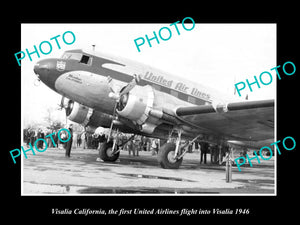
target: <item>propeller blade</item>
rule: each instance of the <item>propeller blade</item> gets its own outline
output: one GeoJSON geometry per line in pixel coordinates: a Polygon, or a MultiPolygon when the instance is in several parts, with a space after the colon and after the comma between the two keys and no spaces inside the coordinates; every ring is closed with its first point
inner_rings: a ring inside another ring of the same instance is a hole
{"type": "Polygon", "coordinates": [[[108,142],[110,138],[112,133],[112,129],[114,124],[113,120],[117,120],[117,112],[118,106],[121,107],[125,107],[121,104],[123,103],[127,101],[127,99],[123,99],[122,97],[124,96],[132,90],[140,80],[140,76],[135,74],[134,73],[134,78],[125,86],[118,92],[114,90],[113,85],[112,78],[108,76],[107,78],[109,87],[111,91],[109,94],[109,97],[115,100],[115,103],[112,116],[113,118],[112,122],[111,122],[109,130],[108,138],[108,142]],[[123,100],[124,102],[120,102],[120,100],[123,100]],[[121,105],[119,105],[120,103],[121,105]]]}
{"type": "Polygon", "coordinates": [[[62,96],[61,101],[59,105],[61,110],[64,108],[63,101],[64,103],[64,98],[66,97],[62,96]]]}
{"type": "Polygon", "coordinates": [[[59,104],[56,105],[58,106],[57,110],[61,111],[62,109],[61,105],[59,104]]]}
{"type": "MultiPolygon", "coordinates": [[[[119,93],[113,90],[112,79],[111,77],[108,77],[108,83],[111,90],[110,94],[109,92],[109,97],[114,99],[115,101],[115,103],[112,116],[113,116],[113,120],[117,119],[117,110],[119,106],[119,110],[121,110],[120,108],[124,107],[122,104],[127,101],[127,98],[123,99],[123,95],[124,96],[132,90],[140,80],[140,78],[138,75],[134,74],[134,78],[125,86],[121,89],[119,93]],[[119,102],[122,100],[123,100],[123,102],[119,102]]],[[[111,137],[113,125],[114,124],[112,120],[109,130],[110,130],[108,137],[111,137]]],[[[109,138],[108,139],[109,142],[109,138]]]]}
{"type": "Polygon", "coordinates": [[[116,90],[115,92],[113,84],[113,79],[109,76],[108,75],[107,80],[108,84],[110,89],[112,93],[116,94],[116,90]]]}
{"type": "Polygon", "coordinates": [[[134,75],[134,79],[123,88],[120,93],[120,97],[125,94],[129,93],[136,85],[140,80],[140,76],[135,74],[134,75]]]}

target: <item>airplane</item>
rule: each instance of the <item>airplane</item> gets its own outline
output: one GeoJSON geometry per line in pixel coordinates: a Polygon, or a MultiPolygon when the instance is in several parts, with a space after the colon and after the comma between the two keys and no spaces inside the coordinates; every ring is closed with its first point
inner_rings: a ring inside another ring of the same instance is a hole
{"type": "Polygon", "coordinates": [[[118,141],[118,135],[112,136],[111,131],[140,135],[167,140],[160,148],[158,154],[158,162],[162,168],[171,169],[178,169],[182,163],[183,157],[187,152],[186,144],[182,144],[182,139],[189,140],[188,145],[196,141],[217,144],[221,148],[235,142],[244,145],[258,148],[273,142],[274,136],[274,99],[251,101],[242,101],[236,98],[227,96],[201,84],[177,77],[171,74],[137,62],[108,54],[82,49],[66,50],[60,58],[52,58],[40,60],[35,64],[33,69],[39,80],[54,91],[62,95],[61,107],[65,108],[68,119],[94,131],[99,126],[111,129],[106,142],[102,143],[99,149],[99,153],[101,160],[110,162],[116,161],[119,157],[121,147],[118,141]]]}

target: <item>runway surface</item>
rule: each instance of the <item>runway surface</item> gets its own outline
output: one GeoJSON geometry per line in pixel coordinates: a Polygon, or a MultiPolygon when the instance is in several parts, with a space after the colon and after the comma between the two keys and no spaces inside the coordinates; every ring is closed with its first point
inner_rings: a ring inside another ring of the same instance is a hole
{"type": "Polygon", "coordinates": [[[141,151],[139,156],[129,156],[127,151],[121,151],[120,158],[115,162],[111,163],[95,161],[98,156],[98,151],[94,149],[87,149],[77,148],[72,150],[70,158],[66,158],[64,149],[49,148],[44,152],[36,152],[36,156],[28,154],[28,159],[23,158],[22,185],[22,194],[25,195],[94,195],[102,194],[109,195],[133,195],[140,194],[177,195],[181,194],[188,195],[247,195],[251,194],[256,195],[271,195],[275,193],[274,165],[274,159],[263,161],[259,164],[255,161],[253,167],[242,167],[242,172],[238,171],[237,167],[233,167],[232,171],[232,183],[226,183],[225,178],[225,166],[222,166],[210,164],[210,155],[208,154],[208,160],[207,164],[199,164],[199,152],[188,153],[184,158],[183,162],[180,168],[176,170],[163,169],[158,165],[157,156],[152,156],[150,152],[141,151]]]}

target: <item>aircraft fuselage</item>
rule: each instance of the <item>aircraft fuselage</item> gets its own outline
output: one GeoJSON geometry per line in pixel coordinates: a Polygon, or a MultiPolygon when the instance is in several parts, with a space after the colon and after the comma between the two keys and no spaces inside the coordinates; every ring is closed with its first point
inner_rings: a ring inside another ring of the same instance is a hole
{"type": "Polygon", "coordinates": [[[113,91],[119,91],[131,81],[134,75],[138,75],[141,79],[134,91],[136,96],[136,104],[131,105],[133,111],[129,111],[128,117],[136,125],[143,126],[140,131],[148,134],[153,133],[153,129],[161,125],[159,117],[151,117],[149,111],[152,110],[152,114],[161,114],[163,111],[173,115],[176,107],[185,106],[211,104],[213,100],[217,98],[211,90],[199,84],[194,83],[142,64],[128,60],[94,52],[84,51],[79,49],[75,50],[66,51],[61,58],[54,58],[42,60],[37,63],[34,68],[35,73],[38,74],[40,80],[50,88],[63,96],[81,104],[108,115],[112,115],[116,101],[108,95],[113,91]],[[139,113],[139,108],[142,108],[146,112],[142,112],[138,115],[133,115],[139,113]],[[139,103],[144,103],[141,107],[139,103]],[[111,79],[111,84],[108,83],[111,79]]]}

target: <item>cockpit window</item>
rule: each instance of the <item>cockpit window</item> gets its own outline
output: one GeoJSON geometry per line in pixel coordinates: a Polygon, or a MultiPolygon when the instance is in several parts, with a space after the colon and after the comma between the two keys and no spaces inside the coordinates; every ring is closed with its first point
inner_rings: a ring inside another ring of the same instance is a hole
{"type": "Polygon", "coordinates": [[[85,64],[89,64],[89,61],[90,57],[86,55],[82,55],[82,57],[80,61],[80,62],[85,64]]]}
{"type": "Polygon", "coordinates": [[[62,56],[61,58],[64,59],[71,59],[79,61],[79,62],[84,64],[91,65],[91,60],[93,59],[89,56],[85,55],[81,53],[67,52],[65,52],[62,56]]]}
{"type": "Polygon", "coordinates": [[[79,60],[77,61],[81,60],[82,56],[82,55],[81,53],[77,53],[67,52],[62,55],[62,59],[70,59],[79,60]]]}

